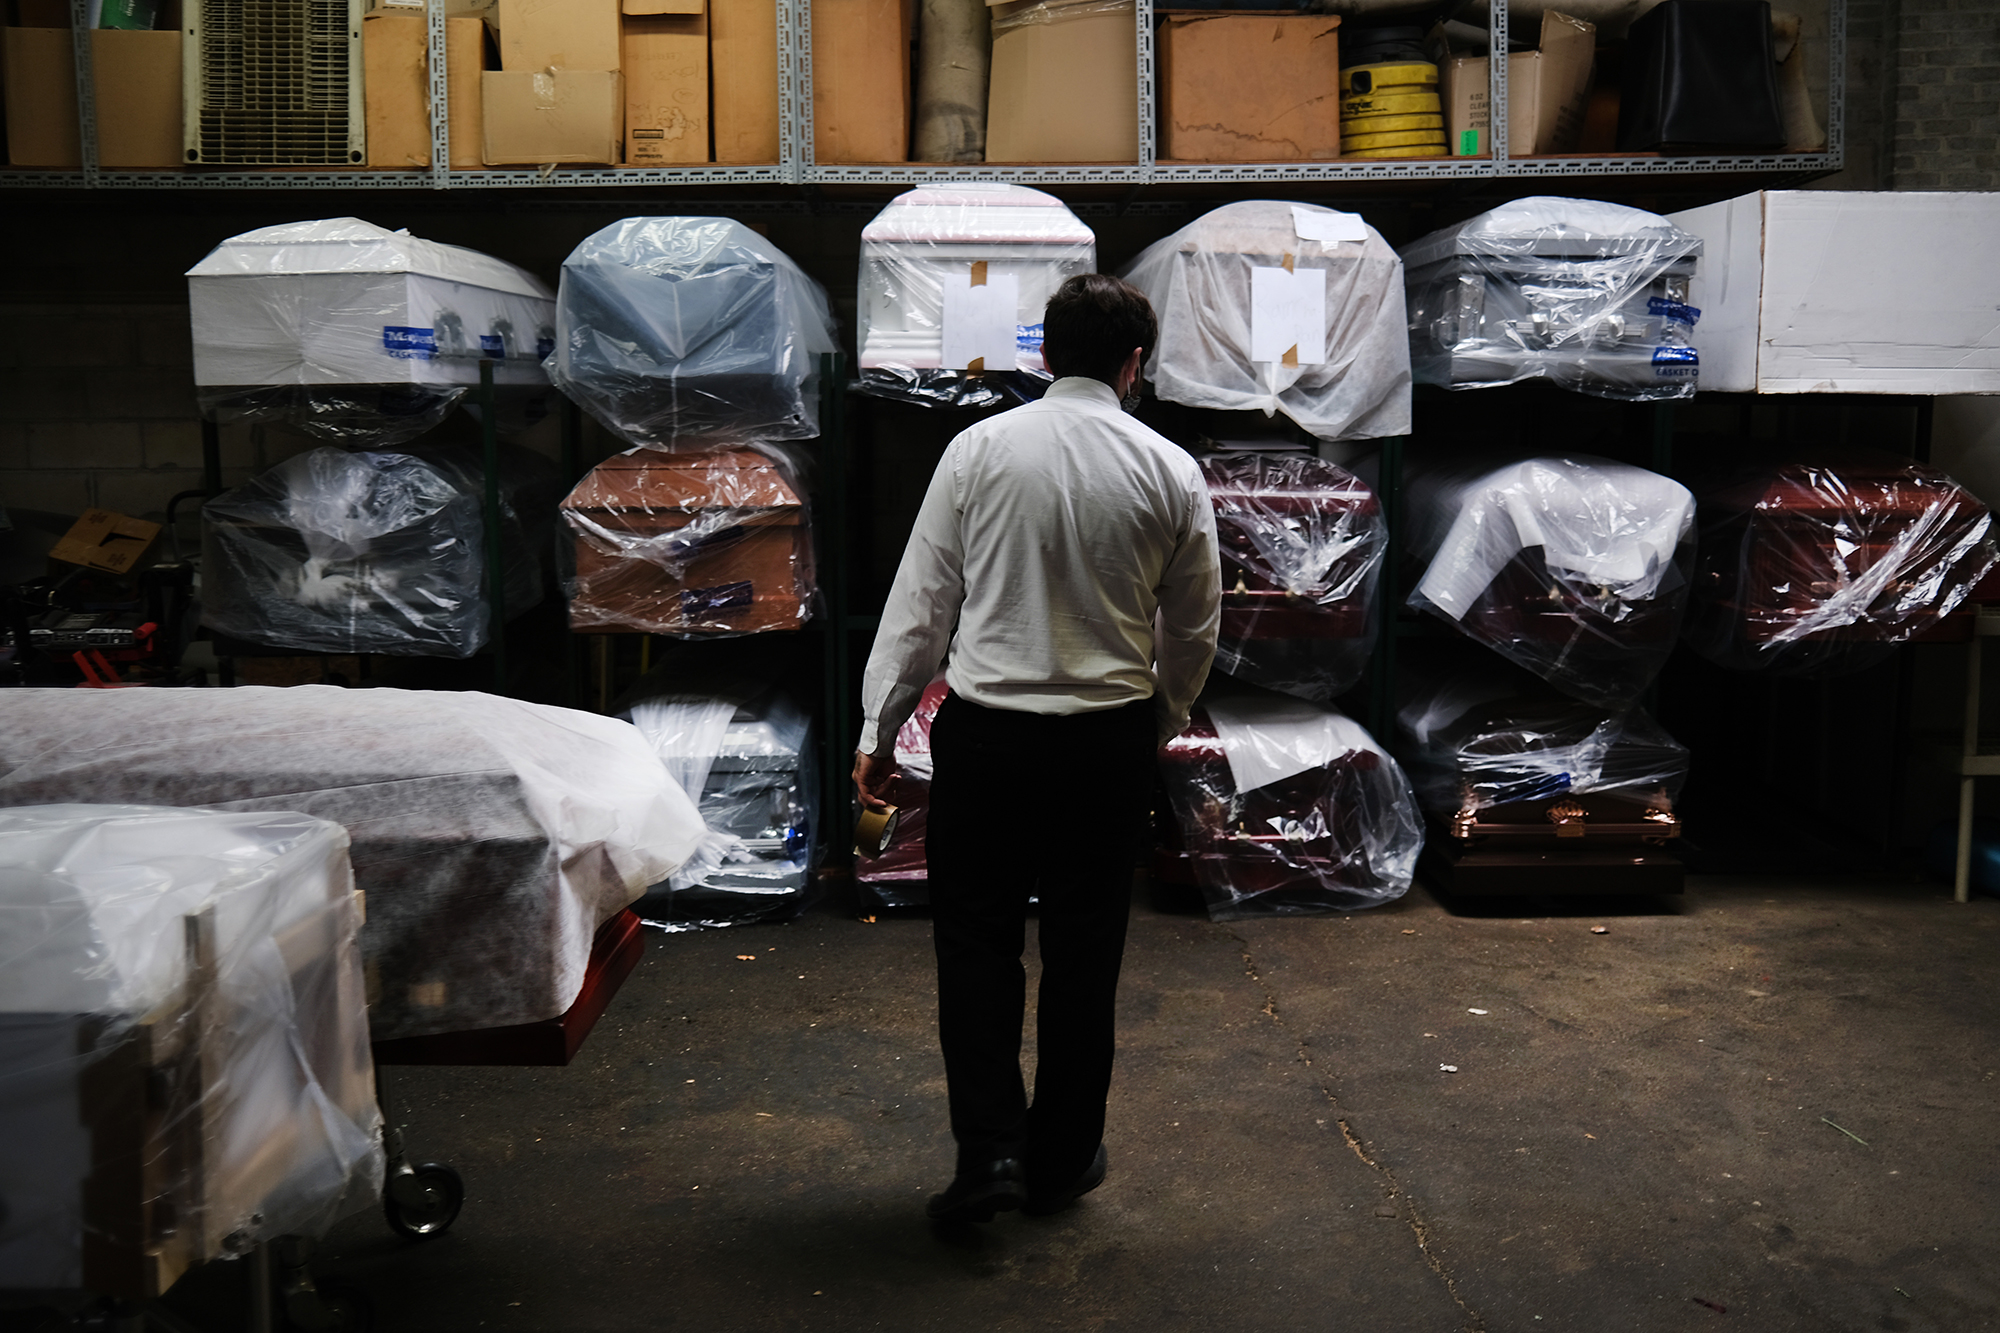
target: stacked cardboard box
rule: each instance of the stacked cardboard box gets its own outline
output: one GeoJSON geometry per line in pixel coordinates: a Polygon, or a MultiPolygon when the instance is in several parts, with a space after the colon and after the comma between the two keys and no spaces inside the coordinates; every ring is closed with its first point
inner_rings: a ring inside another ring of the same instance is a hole
{"type": "Polygon", "coordinates": [[[622,57],[626,91],[624,148],[627,166],[660,166],[710,162],[709,59],[709,23],[704,0],[622,0],[622,57]]]}
{"type": "MultiPolygon", "coordinates": [[[[162,31],[99,28],[90,34],[97,102],[98,162],[107,169],[159,170],[179,167],[182,153],[182,53],[177,11],[159,15],[162,31]]],[[[0,82],[3,86],[8,160],[14,167],[79,168],[82,160],[69,6],[61,0],[20,0],[16,12],[21,25],[0,29],[0,82]]]]}
{"type": "MultiPolygon", "coordinates": [[[[431,129],[428,110],[428,25],[420,10],[382,3],[363,21],[364,95],[368,164],[371,169],[428,168],[431,164],[431,129]]],[[[450,163],[453,168],[477,168],[483,164],[480,77],[487,64],[486,24],[475,12],[446,18],[447,115],[450,163]]],[[[461,0],[451,0],[447,8],[460,9],[461,0]]]]}
{"type": "Polygon", "coordinates": [[[1340,126],[1334,112],[1338,91],[1337,15],[1167,13],[1158,35],[1160,156],[1172,160],[1235,162],[1332,160],[1340,156],[1340,126]]]}
{"type": "MultiPolygon", "coordinates": [[[[1513,157],[1571,153],[1578,151],[1591,84],[1596,40],[1595,25],[1549,9],[1543,13],[1538,50],[1511,53],[1508,58],[1508,149],[1513,157]]],[[[1441,30],[1433,32],[1430,45],[1439,52],[1450,154],[1458,157],[1482,157],[1490,153],[1490,64],[1488,56],[1450,55],[1444,52],[1445,39],[1441,30]]]]}
{"type": "Polygon", "coordinates": [[[620,161],[624,111],[619,0],[498,0],[500,69],[481,72],[484,156],[487,165],[616,164],[620,161]]]}

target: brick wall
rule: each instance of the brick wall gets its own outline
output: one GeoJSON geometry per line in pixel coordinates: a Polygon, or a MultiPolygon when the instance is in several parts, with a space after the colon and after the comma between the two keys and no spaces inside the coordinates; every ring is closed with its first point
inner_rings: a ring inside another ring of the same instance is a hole
{"type": "Polygon", "coordinates": [[[1898,75],[1894,105],[1892,187],[1898,190],[2000,190],[2000,7],[1991,0],[1900,0],[1896,66],[1898,75]]]}

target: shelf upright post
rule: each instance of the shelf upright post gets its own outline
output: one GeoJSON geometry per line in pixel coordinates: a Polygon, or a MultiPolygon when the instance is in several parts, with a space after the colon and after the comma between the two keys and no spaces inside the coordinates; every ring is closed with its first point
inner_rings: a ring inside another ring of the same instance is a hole
{"type": "Polygon", "coordinates": [[[825,628],[823,809],[827,828],[827,852],[832,864],[841,864],[846,856],[844,834],[851,805],[845,790],[848,775],[847,748],[856,733],[851,706],[849,598],[848,450],[844,356],[838,352],[822,354],[819,359],[821,500],[813,517],[820,539],[825,628]]]}
{"type": "Polygon", "coordinates": [[[1138,150],[1136,159],[1142,184],[1153,181],[1156,159],[1156,140],[1155,117],[1157,100],[1152,0],[1135,0],[1138,115],[1138,150]]]}
{"type": "Polygon", "coordinates": [[[450,188],[450,158],[447,44],[444,0],[427,0],[426,10],[428,50],[428,101],[430,121],[430,184],[433,189],[450,188]]]}
{"type": "Polygon", "coordinates": [[[70,7],[82,177],[84,188],[94,188],[98,185],[99,169],[93,50],[88,0],[70,0],[70,7]]]}
{"type": "Polygon", "coordinates": [[[494,692],[505,696],[508,692],[505,633],[506,605],[504,573],[506,561],[501,541],[499,455],[493,359],[480,360],[479,399],[481,420],[484,493],[483,502],[485,565],[489,614],[489,643],[492,654],[494,692]]]}
{"type": "Polygon", "coordinates": [[[1397,623],[1402,601],[1400,593],[1400,551],[1403,535],[1403,476],[1406,436],[1383,437],[1378,456],[1377,495],[1387,534],[1377,586],[1380,591],[1378,639],[1371,667],[1373,678],[1369,703],[1371,733],[1386,747],[1395,712],[1398,649],[1397,623]]]}
{"type": "Polygon", "coordinates": [[[1513,152],[1509,142],[1508,77],[1509,14],[1507,0],[1494,0],[1490,7],[1489,70],[1489,137],[1491,153],[1491,171],[1504,174],[1513,152]]]}
{"type": "Polygon", "coordinates": [[[799,184],[807,181],[813,134],[813,100],[811,0],[776,0],[778,28],[778,82],[781,173],[789,184],[799,184]]]}

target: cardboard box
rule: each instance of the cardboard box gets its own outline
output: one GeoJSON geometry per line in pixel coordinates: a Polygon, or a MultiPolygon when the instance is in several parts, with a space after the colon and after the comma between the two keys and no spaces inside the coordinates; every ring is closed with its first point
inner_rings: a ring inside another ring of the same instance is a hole
{"type": "Polygon", "coordinates": [[[1165,159],[1212,162],[1263,162],[1329,160],[1339,158],[1337,17],[1293,14],[1169,13],[1158,34],[1160,156],[1165,159]]]}
{"type": "MultiPolygon", "coordinates": [[[[1549,9],[1543,13],[1539,50],[1509,55],[1509,153],[1515,157],[1577,152],[1590,88],[1595,51],[1595,26],[1549,9]]],[[[1490,154],[1490,68],[1487,56],[1452,56],[1441,61],[1441,93],[1445,108],[1448,144],[1454,157],[1482,157],[1490,154]]]]}
{"type": "Polygon", "coordinates": [[[814,160],[824,163],[900,162],[908,158],[910,107],[911,23],[904,0],[812,0],[812,57],[814,160]]]}
{"type": "Polygon", "coordinates": [[[1136,162],[1138,153],[1138,88],[1135,6],[1105,4],[1102,0],[1024,0],[994,7],[995,28],[992,46],[986,160],[990,162],[1136,162]]]}
{"type": "Polygon", "coordinates": [[[777,13],[774,0],[710,0],[708,15],[710,38],[712,131],[715,162],[737,164],[776,163],[780,157],[778,96],[777,13]]]}
{"type": "Polygon", "coordinates": [[[487,165],[530,165],[563,164],[614,165],[619,163],[624,109],[622,77],[618,70],[579,70],[558,68],[547,72],[487,71],[482,73],[483,162],[487,165]]]}
{"type": "Polygon", "coordinates": [[[116,574],[127,574],[135,569],[161,531],[161,525],[103,509],[87,509],[65,535],[48,553],[51,559],[116,574]]]}
{"type": "Polygon", "coordinates": [[[608,71],[620,68],[620,0],[498,0],[500,69],[509,73],[543,72],[552,68],[570,71],[608,71]]]}
{"type": "Polygon", "coordinates": [[[622,0],[621,12],[628,16],[641,16],[667,14],[680,15],[702,15],[706,13],[706,0],[622,0]]]}
{"type": "Polygon", "coordinates": [[[483,163],[483,121],[481,75],[489,68],[487,30],[484,20],[477,17],[446,18],[447,108],[450,167],[478,169],[483,163]]]}
{"type": "Polygon", "coordinates": [[[430,166],[431,152],[428,101],[428,24],[425,18],[400,14],[380,14],[363,20],[362,35],[367,163],[371,169],[424,168],[430,166]]]}
{"type": "Polygon", "coordinates": [[[1771,393],[1823,392],[1943,395],[2000,394],[2000,268],[1984,259],[2000,229],[2000,193],[1771,191],[1675,214],[1668,220],[1704,240],[1704,253],[1691,284],[1690,302],[1701,312],[1692,340],[1699,351],[1702,390],[1771,393]]]}
{"type": "Polygon", "coordinates": [[[703,14],[627,16],[623,21],[623,72],[625,80],[625,164],[632,166],[654,166],[709,162],[708,24],[703,14]]]}
{"type": "MultiPolygon", "coordinates": [[[[182,68],[180,31],[129,31],[100,29],[93,32],[100,167],[123,170],[171,170],[182,166],[182,68]]],[[[9,28],[0,43],[0,77],[4,87],[9,162],[16,166],[78,168],[81,164],[71,32],[62,28],[9,28]]]]}

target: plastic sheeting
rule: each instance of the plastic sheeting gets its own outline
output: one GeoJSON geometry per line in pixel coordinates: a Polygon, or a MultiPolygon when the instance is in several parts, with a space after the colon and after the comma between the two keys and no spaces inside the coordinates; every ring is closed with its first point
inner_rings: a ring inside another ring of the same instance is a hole
{"type": "Polygon", "coordinates": [[[541,1021],[563,1013],[577,997],[597,928],[693,855],[704,827],[695,809],[635,728],[616,719],[483,694],[305,686],[219,690],[10,690],[0,741],[0,806],[91,800],[306,813],[347,827],[356,884],[367,893],[367,919],[361,938],[371,983],[370,1027],[376,1040],[541,1021]]]}
{"type": "Polygon", "coordinates": [[[1419,692],[1398,713],[1398,748],[1425,809],[1441,818],[1512,803],[1588,795],[1616,796],[1641,806],[1670,810],[1690,767],[1688,751],[1640,708],[1616,714],[1571,700],[1522,691],[1492,674],[1460,673],[1419,692]]]}
{"type": "Polygon", "coordinates": [[[675,931],[786,919],[804,910],[812,900],[813,839],[816,822],[815,775],[810,719],[785,691],[756,682],[739,682],[734,690],[678,690],[638,700],[625,713],[695,803],[706,828],[695,854],[671,878],[652,886],[634,907],[648,924],[675,931]]]}
{"type": "Polygon", "coordinates": [[[1379,905],[1407,893],[1424,837],[1414,794],[1397,763],[1356,723],[1333,709],[1282,696],[1210,690],[1197,705],[1190,726],[1166,745],[1160,766],[1185,853],[1185,865],[1200,888],[1213,921],[1351,910],[1379,905]]]}
{"type": "MultiPolygon", "coordinates": [[[[479,459],[456,451],[354,452],[324,447],[297,454],[204,506],[203,623],[215,631],[250,642],[314,653],[469,657],[485,646],[489,635],[483,481],[479,459]]],[[[545,461],[523,449],[503,454],[501,527],[505,610],[510,617],[539,603],[556,476],[545,461]]]]}
{"type": "Polygon", "coordinates": [[[932,723],[950,688],[941,677],[925,688],[913,713],[897,733],[894,749],[896,769],[884,792],[884,799],[898,809],[897,823],[889,845],[879,853],[856,855],[853,872],[864,901],[883,907],[923,907],[929,905],[926,843],[928,798],[932,774],[930,735],[932,723]]]}
{"type": "Polygon", "coordinates": [[[1387,526],[1374,492],[1347,470],[1307,454],[1243,454],[1206,457],[1201,464],[1215,513],[1222,570],[1221,617],[1216,666],[1232,676],[1303,698],[1326,702],[1355,685],[1365,670],[1378,632],[1376,590],[1388,543],[1387,526]]]}
{"type": "Polygon", "coordinates": [[[626,218],[587,237],[563,262],[557,307],[557,345],[547,367],[552,381],[615,434],[631,443],[666,447],[685,435],[755,439],[806,439],[818,435],[818,356],[840,349],[825,294],[788,256],[743,224],[714,216],[626,218]]]}
{"type": "Polygon", "coordinates": [[[1996,567],[1996,548],[1989,509],[1944,473],[1887,454],[1749,468],[1702,490],[1700,554],[1686,638],[1701,654],[1730,669],[1833,675],[1869,666],[1949,613],[1996,567]]]}
{"type": "Polygon", "coordinates": [[[1417,383],[1476,389],[1541,377],[1569,390],[1609,399],[1654,400],[1692,396],[1697,387],[1698,353],[1689,340],[1700,312],[1689,304],[1689,285],[1703,247],[1700,239],[1650,212],[1592,200],[1534,197],[1517,200],[1407,245],[1402,252],[1408,287],[1410,363],[1417,383]]]}
{"type": "Polygon", "coordinates": [[[1095,235],[1055,197],[1023,186],[970,182],[917,188],[894,199],[862,232],[858,325],[860,388],[871,394],[942,406],[989,406],[1013,397],[1032,398],[1050,378],[1041,356],[1043,313],[1048,300],[1067,278],[1096,271],[1095,235]]]}
{"type": "Polygon", "coordinates": [[[555,339],[554,292],[528,271],[471,250],[431,242],[350,217],[264,227],[226,240],[187,273],[198,397],[205,414],[221,422],[275,422],[331,443],[393,448],[437,426],[480,378],[479,361],[493,360],[496,390],[510,401],[547,393],[542,363],[555,339]]]}
{"type": "Polygon", "coordinates": [[[323,1235],[340,1215],[372,1202],[384,1171],[358,935],[361,915],[340,826],[296,813],[240,814],[133,806],[47,805],[0,811],[0,1198],[0,1289],[76,1289],[135,1298],[153,1294],[133,1285],[152,1266],[168,1284],[188,1265],[235,1255],[282,1234],[323,1235]],[[129,1165],[128,1188],[104,1188],[106,1163],[129,1165]]]}
{"type": "Polygon", "coordinates": [[[1412,552],[1428,565],[1409,600],[1575,698],[1615,711],[1632,705],[1664,665],[1679,631],[1694,553],[1694,500],[1680,483],[1640,468],[1586,456],[1533,458],[1496,468],[1477,466],[1421,474],[1413,480],[1409,502],[1412,552]]]}
{"type": "Polygon", "coordinates": [[[1361,218],[1314,205],[1248,200],[1218,208],[1145,250],[1122,274],[1153,302],[1161,337],[1144,371],[1160,399],[1200,408],[1280,412],[1323,441],[1402,435],[1410,430],[1410,352],[1406,330],[1402,260],[1361,218]]]}
{"type": "Polygon", "coordinates": [[[816,595],[812,542],[797,459],[778,446],[668,451],[635,448],[598,465],[561,504],[562,519],[574,536],[571,571],[565,582],[572,628],[581,631],[632,630],[690,638],[796,629],[810,620],[816,595]]]}

